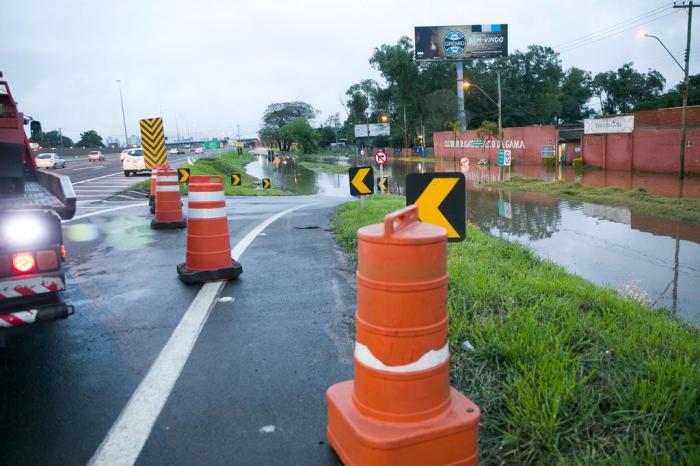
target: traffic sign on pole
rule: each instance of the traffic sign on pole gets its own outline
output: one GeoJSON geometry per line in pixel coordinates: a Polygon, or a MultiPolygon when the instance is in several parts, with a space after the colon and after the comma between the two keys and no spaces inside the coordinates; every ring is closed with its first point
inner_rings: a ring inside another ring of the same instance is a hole
{"type": "Polygon", "coordinates": [[[376,164],[383,165],[387,162],[387,157],[386,153],[380,150],[381,151],[376,152],[374,156],[376,164]]]}
{"type": "Polygon", "coordinates": [[[221,147],[221,142],[216,140],[212,141],[206,141],[204,144],[204,148],[207,150],[220,149],[221,147]]]}
{"type": "Polygon", "coordinates": [[[421,221],[437,225],[448,231],[448,241],[454,242],[463,241],[466,235],[466,187],[464,175],[457,172],[447,173],[412,173],[407,176],[406,183],[406,199],[407,205],[415,204],[418,208],[418,214],[421,221]]]}
{"type": "Polygon", "coordinates": [[[237,174],[231,174],[231,186],[239,186],[241,183],[241,175],[236,173],[237,174]]]}
{"type": "Polygon", "coordinates": [[[271,182],[269,178],[262,178],[262,189],[265,190],[270,188],[271,182]]]}
{"type": "Polygon", "coordinates": [[[350,189],[350,195],[355,196],[360,196],[374,193],[374,179],[372,167],[349,167],[350,189]]]}
{"type": "Polygon", "coordinates": [[[140,120],[141,140],[141,144],[143,149],[145,165],[147,169],[152,169],[154,166],[166,163],[166,152],[163,126],[163,122],[161,118],[157,117],[156,118],[144,119],[140,120]]]}
{"type": "Polygon", "coordinates": [[[512,151],[510,150],[504,150],[502,149],[498,151],[498,166],[509,166],[511,165],[512,155],[512,151]]]}
{"type": "Polygon", "coordinates": [[[377,189],[382,192],[384,193],[388,192],[389,186],[388,181],[388,177],[378,177],[377,180],[377,189]]]}

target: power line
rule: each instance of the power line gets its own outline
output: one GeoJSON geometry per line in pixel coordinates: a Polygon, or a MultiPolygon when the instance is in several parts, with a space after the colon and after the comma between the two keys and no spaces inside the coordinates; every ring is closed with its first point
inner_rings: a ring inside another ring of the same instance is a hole
{"type": "Polygon", "coordinates": [[[592,44],[600,41],[620,34],[624,32],[638,28],[643,25],[652,23],[674,14],[678,11],[673,11],[663,15],[642,23],[636,24],[630,26],[600,37],[581,44],[563,48],[562,50],[558,50],[560,54],[567,53],[578,48],[592,44]]]}
{"type": "Polygon", "coordinates": [[[584,42],[595,36],[607,33],[621,26],[630,24],[652,16],[653,17],[673,3],[666,2],[663,6],[650,10],[639,15],[622,21],[588,34],[586,34],[578,38],[566,41],[557,45],[556,48],[566,48],[579,42],[584,41],[584,42]]]}

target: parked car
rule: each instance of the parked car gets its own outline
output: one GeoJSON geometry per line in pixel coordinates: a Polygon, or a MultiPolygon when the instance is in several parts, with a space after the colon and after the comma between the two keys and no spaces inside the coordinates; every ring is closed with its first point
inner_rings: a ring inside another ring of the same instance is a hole
{"type": "Polygon", "coordinates": [[[204,148],[200,147],[199,147],[195,149],[195,154],[203,154],[204,152],[204,148]]]}
{"type": "Polygon", "coordinates": [[[59,168],[65,168],[66,161],[62,159],[57,153],[41,153],[36,155],[35,159],[37,168],[50,168],[54,169],[59,168]]]}
{"type": "Polygon", "coordinates": [[[133,175],[146,170],[143,150],[140,148],[136,148],[127,150],[125,154],[122,162],[124,173],[126,177],[133,175]]]}
{"type": "Polygon", "coordinates": [[[129,149],[124,149],[120,154],[120,162],[123,162],[125,156],[129,149]]]}
{"type": "Polygon", "coordinates": [[[88,155],[88,161],[103,161],[106,159],[105,158],[101,151],[90,151],[88,155]]]}

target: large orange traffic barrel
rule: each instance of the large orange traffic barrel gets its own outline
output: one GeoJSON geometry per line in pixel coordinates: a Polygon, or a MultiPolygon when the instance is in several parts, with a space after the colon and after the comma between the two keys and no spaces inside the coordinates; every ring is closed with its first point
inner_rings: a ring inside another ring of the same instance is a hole
{"type": "Polygon", "coordinates": [[[448,311],[447,306],[447,232],[439,226],[419,222],[416,206],[410,206],[386,216],[383,224],[369,225],[358,230],[357,306],[356,311],[356,340],[354,356],[354,379],[331,386],[327,391],[328,417],[327,431],[329,442],[346,465],[415,465],[476,464],[478,460],[478,428],[480,412],[476,405],[449,385],[448,311]]]}
{"type": "Polygon", "coordinates": [[[158,169],[156,180],[155,201],[155,217],[150,224],[153,229],[174,229],[185,228],[186,224],[183,216],[182,209],[177,172],[169,167],[162,167],[158,169]]]}
{"type": "Polygon", "coordinates": [[[158,170],[162,168],[169,167],[168,163],[161,165],[156,165],[152,168],[151,173],[150,185],[149,202],[150,213],[152,214],[155,213],[155,198],[156,190],[157,174],[158,170]]]}
{"type": "Polygon", "coordinates": [[[241,264],[232,259],[225,202],[223,178],[219,176],[190,176],[188,202],[186,262],[178,265],[177,270],[181,280],[186,283],[198,283],[219,280],[226,280],[238,277],[242,272],[241,264]]]}

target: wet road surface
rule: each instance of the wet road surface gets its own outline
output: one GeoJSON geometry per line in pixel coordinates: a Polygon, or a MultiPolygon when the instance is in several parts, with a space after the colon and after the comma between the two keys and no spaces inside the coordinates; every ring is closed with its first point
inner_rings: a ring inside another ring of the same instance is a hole
{"type": "MultiPolygon", "coordinates": [[[[311,204],[280,217],[256,236],[240,259],[244,272],[238,280],[225,285],[220,295],[224,302],[216,302],[164,406],[143,440],[146,444],[138,457],[138,464],[333,464],[338,461],[325,443],[325,389],[333,383],[352,377],[350,325],[354,308],[353,279],[335,246],[328,223],[330,211],[343,199],[314,196],[271,198],[235,198],[228,200],[229,226],[233,245],[241,241],[257,224],[286,209],[311,204]]],[[[0,449],[0,464],[87,464],[111,430],[201,288],[180,283],[174,267],[183,260],[186,230],[152,231],[145,205],[79,219],[65,224],[69,259],[67,300],[76,307],[76,313],[67,320],[8,331],[0,355],[0,428],[5,448],[0,449]]]]}

